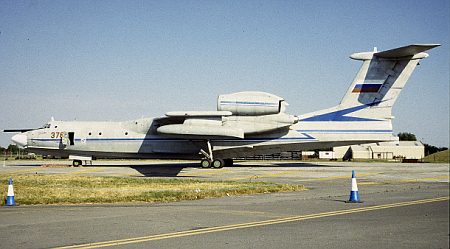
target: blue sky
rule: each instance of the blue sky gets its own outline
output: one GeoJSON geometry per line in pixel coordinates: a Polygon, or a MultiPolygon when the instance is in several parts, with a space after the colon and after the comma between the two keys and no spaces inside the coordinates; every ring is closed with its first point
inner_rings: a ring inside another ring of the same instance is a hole
{"type": "MultiPolygon", "coordinates": [[[[431,50],[429,55],[415,71],[394,107],[394,132],[413,132],[424,142],[439,146],[449,146],[449,51],[450,14],[449,1],[195,1],[0,1],[0,129],[40,127],[53,116],[59,120],[128,120],[145,116],[159,116],[168,111],[181,110],[215,110],[217,95],[246,90],[267,91],[283,97],[290,103],[288,113],[301,114],[333,106],[339,102],[360,66],[360,62],[351,60],[348,56],[354,52],[371,51],[375,45],[380,50],[416,43],[442,43],[441,47],[431,50]]],[[[8,146],[11,134],[0,133],[0,146],[8,146]]]]}

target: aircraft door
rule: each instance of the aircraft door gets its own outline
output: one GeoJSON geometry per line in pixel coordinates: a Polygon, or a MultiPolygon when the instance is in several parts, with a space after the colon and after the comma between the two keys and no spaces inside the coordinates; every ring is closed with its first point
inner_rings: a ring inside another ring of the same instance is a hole
{"type": "Polygon", "coordinates": [[[74,145],[75,143],[74,144],[75,139],[74,136],[74,132],[68,132],[68,135],[69,145],[74,145]]]}
{"type": "Polygon", "coordinates": [[[64,147],[66,147],[70,145],[74,145],[74,132],[64,132],[62,136],[61,137],[61,145],[64,147]]]}

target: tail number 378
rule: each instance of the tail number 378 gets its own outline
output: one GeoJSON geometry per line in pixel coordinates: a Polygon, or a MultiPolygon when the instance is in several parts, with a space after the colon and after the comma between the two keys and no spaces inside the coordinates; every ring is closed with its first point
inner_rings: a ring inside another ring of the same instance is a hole
{"type": "Polygon", "coordinates": [[[65,136],[65,132],[51,132],[50,137],[53,138],[63,138],[65,136]]]}

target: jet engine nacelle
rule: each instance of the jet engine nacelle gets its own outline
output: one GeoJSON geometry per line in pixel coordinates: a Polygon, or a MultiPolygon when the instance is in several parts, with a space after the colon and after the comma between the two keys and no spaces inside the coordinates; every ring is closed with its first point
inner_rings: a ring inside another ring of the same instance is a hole
{"type": "Polygon", "coordinates": [[[233,115],[242,116],[250,116],[269,115],[273,114],[284,113],[288,104],[282,98],[272,94],[263,92],[246,92],[240,92],[229,94],[223,95],[219,95],[217,102],[217,111],[230,111],[233,115]]]}

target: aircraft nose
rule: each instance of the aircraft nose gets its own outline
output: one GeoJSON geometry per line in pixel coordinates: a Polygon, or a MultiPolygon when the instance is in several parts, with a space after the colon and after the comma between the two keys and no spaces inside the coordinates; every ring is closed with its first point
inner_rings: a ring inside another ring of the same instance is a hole
{"type": "Polygon", "coordinates": [[[22,134],[17,134],[12,137],[11,140],[16,144],[20,146],[25,147],[27,144],[27,136],[25,134],[21,133],[22,134]]]}

